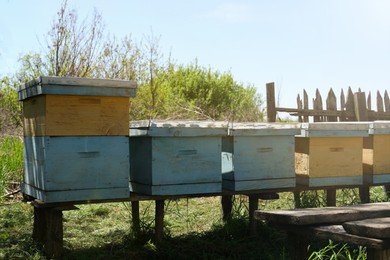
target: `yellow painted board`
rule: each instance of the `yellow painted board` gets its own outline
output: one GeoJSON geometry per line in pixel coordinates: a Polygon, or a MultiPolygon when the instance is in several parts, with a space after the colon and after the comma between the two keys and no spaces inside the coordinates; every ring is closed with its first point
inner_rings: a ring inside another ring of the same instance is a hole
{"type": "Polygon", "coordinates": [[[129,108],[129,97],[93,96],[54,95],[41,95],[27,99],[23,103],[24,125],[24,132],[25,136],[87,136],[91,135],[128,136],[129,108]]]}
{"type": "Polygon", "coordinates": [[[334,177],[357,176],[362,175],[363,171],[362,162],[362,157],[363,137],[321,137],[317,138],[313,137],[309,138],[305,137],[296,137],[296,149],[295,158],[296,162],[295,166],[297,175],[307,175],[310,177],[334,177]]]}
{"type": "Polygon", "coordinates": [[[371,135],[365,138],[363,153],[364,174],[385,174],[390,173],[390,135],[371,135]]]}

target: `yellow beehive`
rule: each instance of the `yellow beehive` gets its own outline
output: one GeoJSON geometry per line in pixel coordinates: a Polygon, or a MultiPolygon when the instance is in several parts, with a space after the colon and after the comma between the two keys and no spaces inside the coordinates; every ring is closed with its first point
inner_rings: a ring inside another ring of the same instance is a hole
{"type": "Polygon", "coordinates": [[[364,138],[363,149],[363,166],[364,180],[366,184],[385,184],[390,182],[390,121],[386,121],[378,122],[380,121],[371,123],[369,131],[370,135],[364,138]]]}
{"type": "Polygon", "coordinates": [[[355,185],[363,184],[362,154],[363,144],[363,137],[368,135],[368,123],[333,123],[327,122],[325,123],[312,123],[302,124],[302,131],[301,135],[296,137],[295,146],[295,166],[297,178],[297,184],[317,187],[355,185]]]}
{"type": "Polygon", "coordinates": [[[49,77],[41,77],[36,80],[27,83],[18,90],[19,100],[23,100],[24,132],[24,136],[103,136],[107,135],[114,136],[128,136],[129,108],[129,96],[135,96],[135,82],[131,81],[125,81],[77,78],[49,77]]]}

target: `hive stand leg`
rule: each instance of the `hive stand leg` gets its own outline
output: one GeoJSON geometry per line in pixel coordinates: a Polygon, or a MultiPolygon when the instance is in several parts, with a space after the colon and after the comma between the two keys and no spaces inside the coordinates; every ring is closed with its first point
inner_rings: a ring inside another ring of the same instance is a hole
{"type": "Polygon", "coordinates": [[[327,206],[336,206],[336,189],[328,189],[326,190],[327,202],[327,206]]]}
{"type": "Polygon", "coordinates": [[[135,236],[138,236],[140,233],[141,228],[140,227],[140,220],[139,205],[139,201],[131,201],[132,217],[132,228],[135,236]]]}
{"type": "Polygon", "coordinates": [[[390,198],[390,185],[384,185],[384,191],[385,191],[388,198],[390,198]]]}
{"type": "Polygon", "coordinates": [[[301,208],[300,192],[299,191],[295,191],[294,193],[293,191],[294,196],[295,208],[301,208]]]}
{"type": "Polygon", "coordinates": [[[232,215],[233,197],[233,195],[225,195],[223,196],[222,196],[221,200],[223,215],[223,221],[227,221],[227,220],[231,219],[232,215]]]}
{"type": "Polygon", "coordinates": [[[367,248],[367,260],[386,260],[390,259],[390,249],[377,249],[367,248]]]}
{"type": "Polygon", "coordinates": [[[256,222],[257,224],[254,214],[255,212],[258,208],[258,194],[252,194],[250,195],[249,196],[249,231],[250,235],[256,235],[256,222]]]}
{"type": "Polygon", "coordinates": [[[57,209],[53,208],[48,208],[46,212],[47,215],[46,220],[46,242],[45,240],[46,248],[46,252],[47,256],[51,259],[57,259],[61,258],[63,246],[63,217],[62,210],[57,209]]]}
{"type": "Polygon", "coordinates": [[[45,244],[46,232],[46,213],[45,209],[36,207],[34,207],[34,215],[33,232],[32,237],[34,241],[40,244],[45,244]]]}
{"type": "Polygon", "coordinates": [[[308,259],[308,251],[307,249],[309,244],[308,240],[305,236],[296,234],[292,232],[287,232],[288,245],[289,259],[293,260],[297,260],[308,259]]]}
{"type": "Polygon", "coordinates": [[[369,191],[369,187],[360,187],[359,189],[359,193],[360,199],[362,203],[369,203],[370,201],[369,191]]]}
{"type": "Polygon", "coordinates": [[[44,249],[47,256],[51,259],[56,259],[61,258],[63,246],[63,217],[62,210],[57,208],[42,208],[34,207],[34,213],[33,236],[33,240],[44,245],[44,249]]]}
{"type": "Polygon", "coordinates": [[[161,242],[163,238],[164,218],[164,200],[156,200],[155,203],[155,237],[156,243],[160,243],[161,242]]]}

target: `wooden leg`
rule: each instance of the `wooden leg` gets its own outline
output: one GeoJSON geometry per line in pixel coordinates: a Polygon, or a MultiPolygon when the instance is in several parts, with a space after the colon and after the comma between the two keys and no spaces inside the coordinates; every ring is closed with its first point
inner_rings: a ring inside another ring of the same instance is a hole
{"type": "Polygon", "coordinates": [[[62,210],[50,208],[45,209],[46,219],[46,232],[45,245],[45,249],[47,256],[51,259],[57,259],[61,258],[62,254],[63,244],[63,217],[62,210]]]}
{"type": "Polygon", "coordinates": [[[45,209],[34,207],[34,215],[33,232],[32,236],[34,241],[38,243],[43,244],[45,243],[46,229],[46,218],[45,209]]]}
{"type": "Polygon", "coordinates": [[[258,209],[258,194],[251,194],[253,195],[249,195],[249,231],[250,235],[256,235],[256,220],[254,216],[255,211],[258,209]]]}
{"type": "Polygon", "coordinates": [[[294,196],[295,206],[295,208],[301,208],[300,192],[298,191],[294,192],[293,191],[294,196]]]}
{"type": "Polygon", "coordinates": [[[369,187],[360,187],[359,189],[359,193],[360,199],[362,203],[369,203],[370,201],[369,191],[369,187]]]}
{"type": "Polygon", "coordinates": [[[384,185],[384,191],[385,191],[388,198],[390,198],[390,185],[384,185]]]}
{"type": "Polygon", "coordinates": [[[135,236],[139,235],[140,233],[141,228],[140,227],[140,222],[139,205],[139,201],[133,201],[131,202],[132,216],[132,228],[135,236]]]}
{"type": "Polygon", "coordinates": [[[233,197],[233,195],[224,195],[226,196],[222,196],[221,200],[223,215],[223,221],[227,221],[227,220],[231,219],[232,215],[233,197]]]}
{"type": "Polygon", "coordinates": [[[163,224],[164,218],[164,200],[156,200],[155,203],[156,204],[155,211],[155,237],[156,243],[158,243],[162,241],[163,237],[163,233],[164,223],[163,224]]]}
{"type": "Polygon", "coordinates": [[[390,249],[373,249],[367,248],[367,260],[386,260],[390,259],[390,249]]]}
{"type": "Polygon", "coordinates": [[[289,259],[293,260],[297,260],[308,259],[308,249],[307,251],[308,245],[308,241],[305,236],[294,234],[296,233],[288,232],[288,237],[287,235],[288,241],[288,245],[289,259]]]}
{"type": "Polygon", "coordinates": [[[336,206],[336,189],[328,189],[326,190],[327,202],[327,206],[336,206]]]}

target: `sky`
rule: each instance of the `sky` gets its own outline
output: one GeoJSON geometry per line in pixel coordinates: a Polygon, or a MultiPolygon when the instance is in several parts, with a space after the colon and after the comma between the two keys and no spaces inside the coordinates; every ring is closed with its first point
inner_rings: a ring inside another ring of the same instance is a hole
{"type": "MultiPolygon", "coordinates": [[[[235,1],[203,0],[192,1],[186,0],[159,1],[155,0],[68,0],[69,7],[77,10],[80,19],[92,16],[94,9],[102,14],[106,32],[119,38],[129,35],[138,40],[151,34],[160,37],[159,45],[165,55],[171,54],[172,59],[180,64],[188,64],[197,59],[198,64],[223,72],[230,71],[238,82],[255,86],[260,94],[265,97],[265,85],[269,82],[275,82],[278,106],[285,107],[296,107],[296,96],[305,89],[312,99],[317,87],[325,97],[331,86],[338,96],[342,87],[344,91],[350,85],[355,92],[359,88],[366,92],[383,91],[390,88],[390,0],[294,0],[250,0],[235,1]]],[[[18,68],[17,60],[22,55],[32,52],[43,52],[45,36],[62,3],[60,0],[0,0],[0,77],[11,74],[18,68]]]]}

